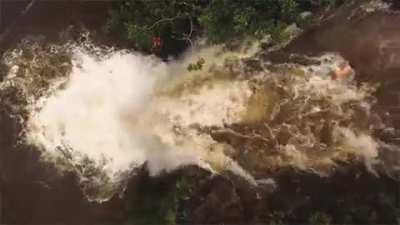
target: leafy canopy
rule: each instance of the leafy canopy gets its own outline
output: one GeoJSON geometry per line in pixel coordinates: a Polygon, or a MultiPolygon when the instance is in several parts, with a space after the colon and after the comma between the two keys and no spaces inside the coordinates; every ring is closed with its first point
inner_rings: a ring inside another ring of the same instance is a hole
{"type": "Polygon", "coordinates": [[[116,3],[111,11],[106,28],[107,31],[132,42],[137,49],[145,51],[173,53],[182,50],[189,45],[195,37],[204,36],[209,43],[226,43],[234,39],[253,38],[261,38],[269,33],[275,41],[282,39],[282,32],[289,24],[296,23],[300,26],[306,26],[311,20],[303,15],[305,11],[311,11],[319,7],[337,4],[338,0],[323,0],[319,1],[311,0],[191,0],[158,0],[154,1],[140,0],[124,0],[116,3]],[[162,39],[162,46],[154,47],[154,37],[162,39]]]}

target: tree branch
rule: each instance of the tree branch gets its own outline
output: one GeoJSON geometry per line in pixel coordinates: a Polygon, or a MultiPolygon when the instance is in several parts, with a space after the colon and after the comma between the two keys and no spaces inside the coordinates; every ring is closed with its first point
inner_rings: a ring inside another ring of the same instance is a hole
{"type": "Polygon", "coordinates": [[[170,18],[164,18],[159,20],[149,27],[145,28],[145,30],[151,30],[156,26],[161,23],[169,21],[167,22],[171,22],[179,17],[181,15],[177,15],[177,16],[170,18]]]}

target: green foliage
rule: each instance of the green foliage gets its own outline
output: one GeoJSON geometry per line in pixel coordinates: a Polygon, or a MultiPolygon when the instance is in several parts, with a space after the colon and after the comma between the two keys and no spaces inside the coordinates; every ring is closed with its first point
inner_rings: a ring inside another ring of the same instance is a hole
{"type": "Polygon", "coordinates": [[[319,4],[323,6],[338,6],[344,3],[346,1],[344,0],[321,0],[319,4]]]}
{"type": "Polygon", "coordinates": [[[177,212],[176,214],[175,221],[181,223],[186,223],[188,220],[188,214],[185,208],[182,203],[187,198],[191,188],[189,187],[191,186],[189,181],[184,177],[180,177],[177,181],[176,183],[175,196],[175,207],[177,212]]]}
{"type": "Polygon", "coordinates": [[[190,63],[187,68],[188,71],[191,72],[189,71],[194,71],[201,70],[203,66],[205,63],[205,62],[204,58],[200,58],[196,63],[190,63]]]}
{"type": "Polygon", "coordinates": [[[269,214],[268,223],[268,225],[284,225],[284,218],[285,214],[283,212],[277,211],[273,211],[273,212],[269,214]]]}
{"type": "Polygon", "coordinates": [[[198,11],[198,4],[192,0],[161,0],[157,1],[135,0],[126,0],[116,3],[114,9],[110,11],[110,15],[106,27],[106,31],[115,34],[133,42],[138,49],[146,51],[151,51],[153,46],[152,37],[161,37],[166,46],[175,46],[181,44],[178,42],[187,42],[191,37],[194,27],[193,18],[197,17],[198,11]]]}
{"type": "Polygon", "coordinates": [[[132,193],[125,197],[130,200],[126,204],[126,211],[129,216],[129,220],[132,224],[139,225],[169,225],[182,224],[188,221],[188,214],[182,204],[183,201],[187,198],[191,184],[186,178],[180,176],[176,177],[170,176],[172,177],[165,177],[158,180],[153,180],[153,178],[147,177],[141,179],[132,193]]]}
{"type": "Polygon", "coordinates": [[[116,3],[109,16],[106,31],[132,42],[140,50],[158,53],[174,53],[191,44],[193,38],[202,34],[211,43],[228,43],[233,39],[254,38],[262,38],[269,33],[277,42],[285,40],[283,30],[289,24],[296,23],[303,28],[314,22],[311,13],[304,17],[304,12],[311,11],[319,7],[324,7],[339,4],[340,0],[324,0],[320,1],[304,0],[189,0],[161,0],[157,1],[137,0],[124,0],[116,3]],[[160,37],[163,42],[162,49],[154,49],[152,41],[154,37],[160,37]]]}
{"type": "Polygon", "coordinates": [[[134,201],[128,203],[127,209],[129,216],[130,221],[134,224],[139,225],[175,225],[176,212],[175,201],[175,194],[172,190],[170,186],[166,187],[163,187],[163,184],[158,183],[147,180],[143,180],[139,186],[135,195],[139,197],[134,201]]]}
{"type": "Polygon", "coordinates": [[[312,225],[330,225],[332,221],[332,219],[328,214],[321,212],[317,212],[313,214],[312,214],[310,218],[309,219],[309,224],[312,225]]]}
{"type": "MultiPolygon", "coordinates": [[[[256,0],[240,1],[218,0],[213,0],[210,4],[203,12],[199,19],[201,24],[205,31],[206,36],[209,41],[213,43],[222,43],[233,39],[249,37],[260,38],[267,34],[271,34],[279,30],[289,24],[295,22],[299,12],[298,3],[294,0],[256,0]]],[[[275,34],[274,36],[280,36],[275,34]]]]}

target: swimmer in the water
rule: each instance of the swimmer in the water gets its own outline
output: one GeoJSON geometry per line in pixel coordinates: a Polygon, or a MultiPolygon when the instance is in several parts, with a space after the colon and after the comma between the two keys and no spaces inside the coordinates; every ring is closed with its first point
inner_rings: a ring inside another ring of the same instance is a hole
{"type": "Polygon", "coordinates": [[[334,80],[344,80],[348,78],[352,75],[354,74],[354,70],[352,68],[349,64],[348,62],[342,62],[332,73],[331,78],[334,80]]]}

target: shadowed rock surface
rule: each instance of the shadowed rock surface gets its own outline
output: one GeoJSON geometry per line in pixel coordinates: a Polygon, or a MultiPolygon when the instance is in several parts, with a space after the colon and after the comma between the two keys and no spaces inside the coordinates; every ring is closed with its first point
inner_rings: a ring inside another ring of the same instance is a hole
{"type": "Polygon", "coordinates": [[[357,73],[356,78],[360,83],[367,82],[378,83],[379,87],[375,95],[378,99],[378,103],[374,109],[379,112],[384,121],[388,124],[398,128],[400,127],[400,91],[400,43],[399,39],[400,33],[398,26],[400,22],[400,11],[398,11],[399,3],[396,1],[387,1],[392,4],[392,8],[383,10],[377,10],[373,12],[367,12],[361,8],[358,3],[350,3],[343,6],[328,16],[318,24],[306,31],[282,50],[266,54],[266,58],[270,59],[275,62],[281,62],[290,61],[289,55],[294,54],[300,55],[317,56],[327,52],[336,52],[340,54],[348,60],[357,73]]]}

